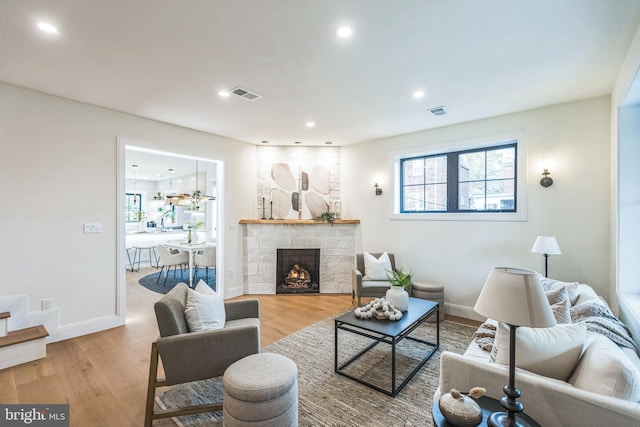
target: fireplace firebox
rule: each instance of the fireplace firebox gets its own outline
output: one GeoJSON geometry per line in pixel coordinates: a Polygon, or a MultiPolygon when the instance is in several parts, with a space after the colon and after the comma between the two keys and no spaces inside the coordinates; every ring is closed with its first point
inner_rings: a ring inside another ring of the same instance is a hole
{"type": "Polygon", "coordinates": [[[277,249],[276,282],[276,294],[295,293],[319,293],[320,277],[320,249],[277,249]]]}

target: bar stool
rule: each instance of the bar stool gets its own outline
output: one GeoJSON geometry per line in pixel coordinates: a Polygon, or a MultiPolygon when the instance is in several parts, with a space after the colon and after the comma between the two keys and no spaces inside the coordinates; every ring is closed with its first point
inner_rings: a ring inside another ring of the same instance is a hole
{"type": "Polygon", "coordinates": [[[140,267],[141,257],[142,251],[147,250],[149,254],[149,263],[151,267],[159,268],[159,263],[158,256],[156,250],[156,246],[155,245],[151,246],[133,246],[134,254],[132,268],[132,272],[137,259],[138,266],[136,272],[140,267]]]}
{"type": "Polygon", "coordinates": [[[131,252],[130,251],[134,249],[131,247],[127,247],[126,250],[127,257],[128,259],[128,263],[126,267],[126,269],[132,271],[130,272],[134,272],[134,265],[132,262],[131,256],[131,252]]]}

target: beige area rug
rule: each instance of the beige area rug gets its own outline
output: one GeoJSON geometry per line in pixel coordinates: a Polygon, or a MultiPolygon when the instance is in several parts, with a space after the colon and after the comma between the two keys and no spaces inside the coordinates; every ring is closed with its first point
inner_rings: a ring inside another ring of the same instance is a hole
{"type": "MultiPolygon", "coordinates": [[[[440,323],[440,348],[395,398],[388,396],[334,372],[334,317],[323,320],[266,347],[262,351],[285,355],[297,364],[299,371],[299,426],[304,427],[363,426],[374,427],[400,426],[405,427],[432,426],[431,409],[433,395],[438,386],[440,353],[445,350],[463,354],[476,328],[447,321],[440,323]]],[[[220,400],[222,393],[221,379],[213,379],[176,386],[160,395],[157,400],[165,408],[220,400]]],[[[365,376],[370,381],[389,390],[390,386],[391,347],[387,344],[379,344],[362,357],[362,361],[349,366],[350,372],[365,376]]],[[[408,340],[403,340],[397,350],[397,374],[401,381],[415,367],[428,348],[408,340]]],[[[340,364],[372,341],[363,337],[339,330],[340,364]]],[[[173,420],[182,426],[222,426],[222,412],[181,417],[173,420]]],[[[411,335],[435,342],[435,324],[425,323],[411,335]]]]}

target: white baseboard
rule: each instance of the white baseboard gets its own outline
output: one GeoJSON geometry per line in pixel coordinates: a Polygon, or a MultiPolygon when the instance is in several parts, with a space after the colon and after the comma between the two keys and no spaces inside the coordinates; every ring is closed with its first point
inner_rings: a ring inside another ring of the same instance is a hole
{"type": "Polygon", "coordinates": [[[55,336],[51,338],[48,342],[55,342],[93,333],[117,327],[122,326],[126,323],[124,318],[122,316],[113,315],[91,320],[63,326],[57,328],[55,332],[55,336]]]}
{"type": "Polygon", "coordinates": [[[62,326],[59,325],[59,308],[44,311],[26,312],[28,295],[22,294],[12,296],[0,298],[0,312],[10,312],[11,316],[7,321],[7,330],[12,331],[39,325],[43,325],[49,334],[45,341],[49,343],[77,337],[124,325],[125,321],[124,316],[112,315],[73,324],[62,326]]]}
{"type": "Polygon", "coordinates": [[[445,303],[445,313],[451,315],[473,320],[483,322],[487,319],[477,314],[473,308],[449,303],[445,303]]]}

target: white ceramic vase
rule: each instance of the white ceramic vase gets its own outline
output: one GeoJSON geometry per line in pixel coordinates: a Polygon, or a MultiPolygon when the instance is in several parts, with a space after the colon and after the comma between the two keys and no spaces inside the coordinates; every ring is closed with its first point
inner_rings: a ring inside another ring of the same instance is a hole
{"type": "Polygon", "coordinates": [[[390,286],[390,289],[386,293],[386,300],[390,303],[397,309],[404,312],[408,309],[409,299],[409,295],[407,291],[403,287],[395,286],[390,286]]]}

